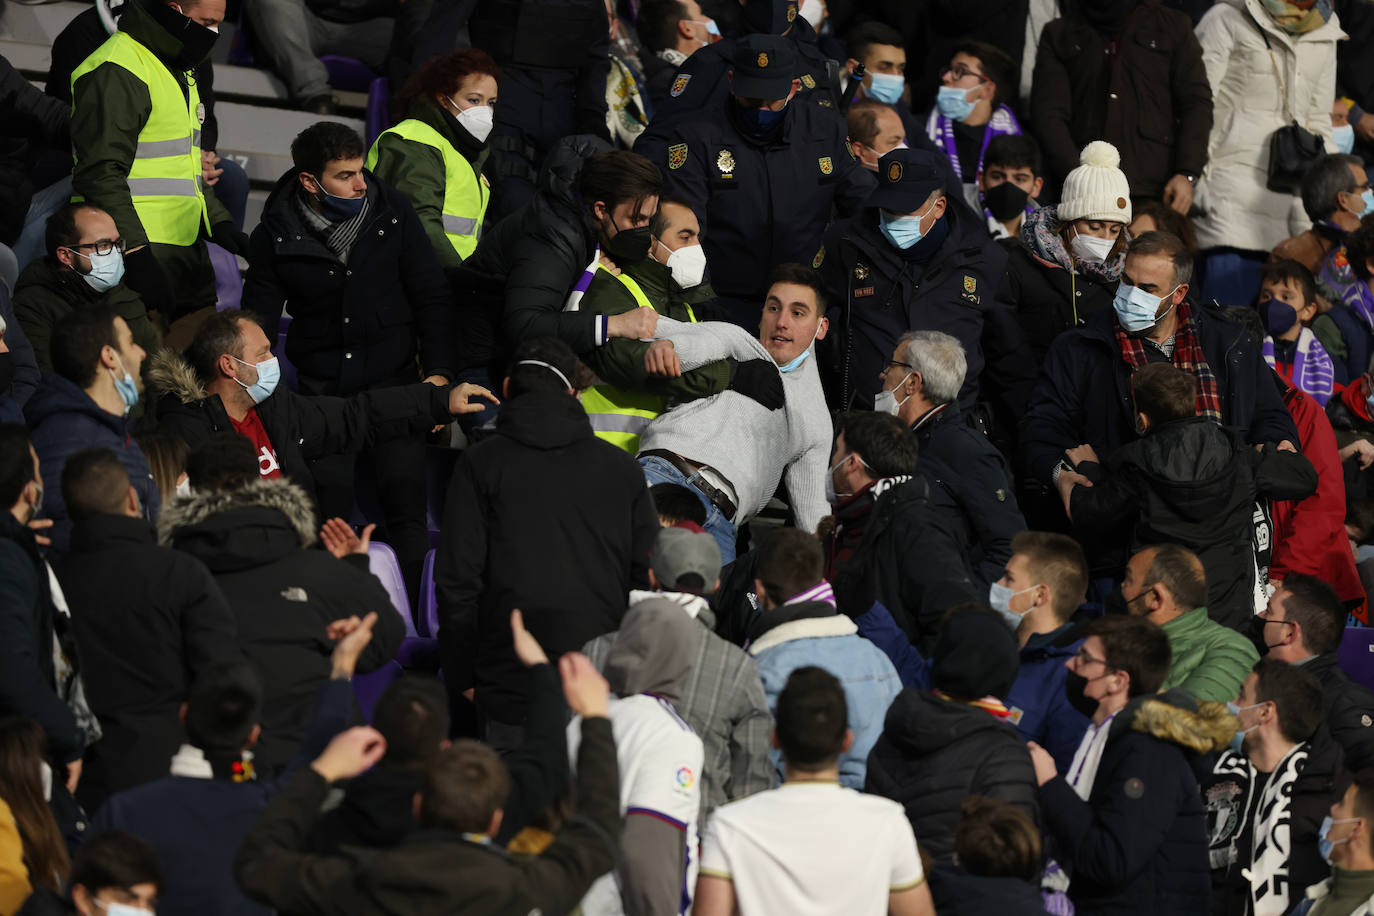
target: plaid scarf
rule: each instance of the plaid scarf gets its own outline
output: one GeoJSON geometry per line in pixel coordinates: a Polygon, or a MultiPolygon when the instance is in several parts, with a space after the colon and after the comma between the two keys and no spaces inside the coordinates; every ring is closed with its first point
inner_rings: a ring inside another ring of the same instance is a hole
{"type": "MultiPolygon", "coordinates": [[[[1222,423],[1222,407],[1218,380],[1207,362],[1199,342],[1191,308],[1185,300],[1177,306],[1178,322],[1173,339],[1172,363],[1175,367],[1192,373],[1198,381],[1197,414],[1222,423]]],[[[1114,323],[1114,333],[1124,361],[1133,371],[1147,364],[1146,343],[1143,338],[1127,335],[1119,323],[1114,323]]]]}
{"type": "Polygon", "coordinates": [[[312,207],[304,190],[300,188],[295,199],[298,211],[309,229],[319,236],[329,250],[343,263],[347,262],[349,251],[360,233],[368,214],[372,202],[370,193],[366,196],[358,214],[340,222],[333,222],[312,207]]]}

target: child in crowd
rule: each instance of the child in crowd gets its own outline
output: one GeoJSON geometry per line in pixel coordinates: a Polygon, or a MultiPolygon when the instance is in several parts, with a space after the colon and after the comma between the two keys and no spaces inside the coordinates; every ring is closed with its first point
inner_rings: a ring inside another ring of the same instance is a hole
{"type": "Polygon", "coordinates": [[[984,154],[982,168],[977,177],[979,196],[990,235],[1007,247],[1019,244],[1021,224],[1026,214],[1040,208],[1038,200],[1044,185],[1041,151],[1035,140],[1027,135],[1000,135],[990,141],[984,154]]]}
{"type": "Polygon", "coordinates": [[[1324,406],[1332,396],[1335,383],[1345,384],[1346,380],[1343,361],[1334,361],[1323,343],[1324,338],[1339,341],[1339,331],[1329,317],[1318,315],[1316,287],[1310,272],[1296,260],[1286,259],[1260,267],[1261,289],[1257,309],[1266,331],[1263,347],[1264,358],[1284,379],[1324,406]],[[1318,336],[1317,322],[1321,322],[1321,340],[1318,336]]]}

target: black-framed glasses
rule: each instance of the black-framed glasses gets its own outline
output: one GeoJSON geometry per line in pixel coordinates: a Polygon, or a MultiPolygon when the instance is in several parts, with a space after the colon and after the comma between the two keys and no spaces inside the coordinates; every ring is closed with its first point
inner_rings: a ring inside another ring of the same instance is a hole
{"type": "Polygon", "coordinates": [[[895,360],[892,360],[886,363],[882,371],[885,373],[893,368],[898,367],[909,370],[913,368],[911,364],[895,360]]]}
{"type": "Polygon", "coordinates": [[[121,254],[125,252],[126,244],[122,238],[118,238],[114,240],[101,240],[96,242],[73,245],[68,247],[76,249],[93,249],[96,254],[102,256],[110,254],[113,250],[118,250],[121,254]]]}
{"type": "Polygon", "coordinates": [[[1084,648],[1080,648],[1074,657],[1079,667],[1080,666],[1093,663],[1101,664],[1109,670],[1114,670],[1105,659],[1099,658],[1092,655],[1084,648]]]}
{"type": "Polygon", "coordinates": [[[951,75],[956,82],[968,76],[973,76],[977,78],[980,84],[989,81],[985,75],[969,69],[961,64],[944,67],[939,74],[941,78],[947,75],[951,75]]]}
{"type": "Polygon", "coordinates": [[[1292,624],[1295,622],[1284,619],[1280,619],[1268,618],[1261,615],[1257,615],[1259,620],[1264,621],[1262,625],[1273,624],[1292,624]]]}

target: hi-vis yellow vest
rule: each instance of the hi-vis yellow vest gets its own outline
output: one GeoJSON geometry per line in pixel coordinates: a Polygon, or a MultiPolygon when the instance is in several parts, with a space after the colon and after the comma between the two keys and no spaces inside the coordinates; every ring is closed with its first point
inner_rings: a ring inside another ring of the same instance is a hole
{"type": "MultiPolygon", "coordinates": [[[[641,434],[648,423],[663,412],[665,405],[664,398],[657,395],[627,392],[609,384],[602,384],[586,390],[582,396],[582,403],[587,413],[596,436],[634,455],[638,454],[641,434]]],[[[627,289],[640,307],[653,307],[637,282],[626,274],[614,275],[627,289]]],[[[697,319],[688,306],[689,320],[695,323],[697,319]]],[[[598,264],[597,270],[610,273],[598,264]]]]}
{"type": "MultiPolygon", "coordinates": [[[[437,130],[420,120],[408,119],[384,132],[382,136],[390,134],[435,148],[442,155],[445,171],[445,191],[442,212],[442,224],[448,240],[463,259],[467,259],[475,249],[478,239],[478,234],[490,197],[489,184],[485,178],[476,174],[472,165],[437,130]]],[[[379,147],[375,141],[364,163],[369,170],[375,170],[379,147]]]]}
{"type": "Polygon", "coordinates": [[[155,54],[126,33],[117,31],[75,69],[71,78],[73,90],[79,78],[108,62],[122,67],[146,85],[152,103],[149,118],[138,135],[134,158],[127,179],[131,199],[149,241],[189,247],[198,239],[202,224],[209,230],[208,213],[201,185],[201,104],[193,79],[184,95],[179,82],[155,54]]]}

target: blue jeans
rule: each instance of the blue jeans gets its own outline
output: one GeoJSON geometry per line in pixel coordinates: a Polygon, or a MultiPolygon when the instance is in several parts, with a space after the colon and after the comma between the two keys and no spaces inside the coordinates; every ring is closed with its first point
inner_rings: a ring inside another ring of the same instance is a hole
{"type": "MultiPolygon", "coordinates": [[[[473,402],[484,405],[482,411],[458,415],[457,421],[464,434],[469,434],[474,429],[495,421],[500,408],[479,397],[473,402]]],[[[475,367],[459,370],[456,374],[454,380],[455,385],[465,382],[479,385],[490,390],[500,398],[500,392],[492,383],[488,369],[484,367],[475,367]]]]}
{"type": "Polygon", "coordinates": [[[219,167],[224,171],[212,189],[215,196],[230,214],[236,228],[242,231],[246,215],[246,206],[250,188],[249,178],[241,165],[226,156],[221,158],[219,167]]]}
{"type": "Polygon", "coordinates": [[[46,254],[45,245],[46,222],[48,218],[71,199],[73,191],[71,177],[67,176],[34,193],[20,236],[12,247],[20,270],[33,260],[46,254]]]}
{"type": "Polygon", "coordinates": [[[1205,303],[1216,299],[1222,306],[1252,306],[1257,299],[1260,287],[1259,269],[1267,260],[1267,253],[1225,248],[1218,248],[1202,253],[1202,298],[1205,303]]]}
{"type": "Polygon", "coordinates": [[[639,459],[648,486],[663,483],[672,483],[686,487],[696,494],[706,508],[706,522],[703,529],[714,537],[720,547],[723,565],[732,562],[736,556],[737,529],[731,520],[726,518],[721,511],[702,494],[695,484],[698,474],[688,477],[663,458],[648,455],[639,459]]]}

